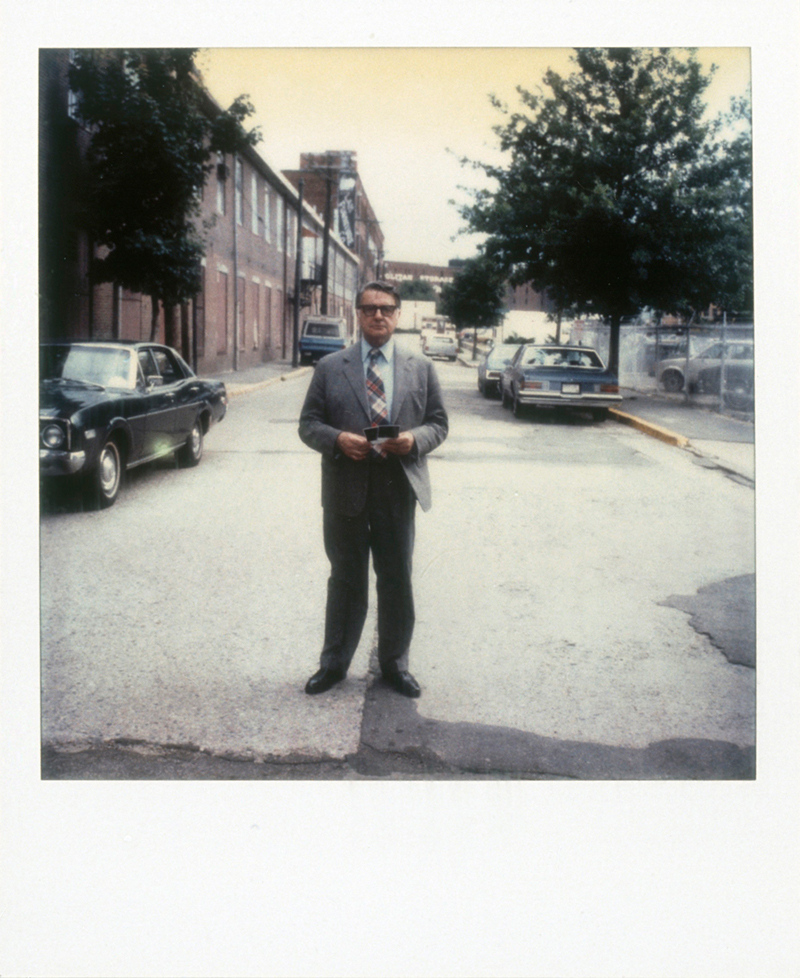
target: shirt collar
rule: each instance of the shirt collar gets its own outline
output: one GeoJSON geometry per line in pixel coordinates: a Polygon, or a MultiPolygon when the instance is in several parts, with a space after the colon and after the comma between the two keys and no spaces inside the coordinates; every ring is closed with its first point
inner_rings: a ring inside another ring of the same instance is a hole
{"type": "MultiPolygon", "coordinates": [[[[392,335],[383,346],[377,348],[382,353],[388,364],[392,365],[394,353],[394,338],[392,335]]],[[[361,345],[361,350],[362,362],[366,363],[370,353],[374,348],[362,337],[360,341],[361,345]]]]}

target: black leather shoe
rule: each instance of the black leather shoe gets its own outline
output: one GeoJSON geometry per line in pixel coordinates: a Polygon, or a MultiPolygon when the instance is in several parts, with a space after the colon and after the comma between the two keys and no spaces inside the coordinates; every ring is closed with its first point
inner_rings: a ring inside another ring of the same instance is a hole
{"type": "Polygon", "coordinates": [[[407,671],[399,671],[401,672],[383,674],[383,681],[399,693],[407,697],[416,698],[421,695],[421,687],[412,675],[407,671]]]}
{"type": "Polygon", "coordinates": [[[346,671],[329,667],[322,667],[309,679],[305,687],[305,692],[312,695],[322,693],[326,691],[344,679],[346,675],[346,671]]]}

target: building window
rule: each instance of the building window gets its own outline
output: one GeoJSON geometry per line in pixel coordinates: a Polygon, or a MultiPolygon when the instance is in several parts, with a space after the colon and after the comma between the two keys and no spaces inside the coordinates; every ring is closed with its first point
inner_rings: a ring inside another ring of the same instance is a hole
{"type": "Polygon", "coordinates": [[[239,226],[243,224],[243,165],[241,160],[236,159],[235,164],[235,208],[236,222],[239,226]]]}
{"type": "Polygon", "coordinates": [[[218,154],[217,163],[217,174],[216,205],[217,213],[223,215],[226,213],[225,176],[226,174],[224,154],[218,154]]]}
{"type": "Polygon", "coordinates": [[[217,354],[225,354],[227,351],[228,329],[228,273],[218,270],[218,285],[217,306],[218,310],[217,321],[217,354]]]}
{"type": "Polygon", "coordinates": [[[252,300],[251,305],[252,311],[253,337],[253,349],[257,349],[259,344],[259,329],[261,316],[260,315],[260,286],[258,282],[253,282],[251,286],[251,292],[252,300]]]}
{"type": "Polygon", "coordinates": [[[237,291],[238,315],[236,318],[236,326],[238,349],[245,350],[246,323],[247,319],[246,296],[246,281],[243,275],[238,278],[237,285],[237,291]]]}
{"type": "Polygon", "coordinates": [[[264,320],[265,328],[265,345],[268,349],[272,347],[272,288],[266,285],[264,290],[265,302],[265,316],[264,320]]]}
{"type": "Polygon", "coordinates": [[[287,251],[290,257],[295,257],[296,253],[296,215],[294,211],[288,211],[287,214],[288,219],[287,222],[288,227],[287,230],[287,251]]]}
{"type": "Polygon", "coordinates": [[[276,203],[277,207],[276,222],[277,248],[281,253],[284,249],[284,231],[285,209],[285,203],[283,198],[278,195],[276,203]]]}
{"type": "Polygon", "coordinates": [[[264,232],[266,241],[270,241],[271,237],[271,195],[268,187],[265,187],[264,198],[264,232]]]}
{"type": "Polygon", "coordinates": [[[251,216],[251,230],[254,235],[259,235],[258,220],[258,182],[256,174],[254,172],[251,176],[251,205],[252,209],[251,216]]]}

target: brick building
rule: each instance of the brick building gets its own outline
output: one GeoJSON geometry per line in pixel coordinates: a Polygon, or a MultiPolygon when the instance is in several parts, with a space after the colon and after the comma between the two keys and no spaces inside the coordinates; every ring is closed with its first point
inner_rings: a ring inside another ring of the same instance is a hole
{"type": "Polygon", "coordinates": [[[297,189],[301,177],[304,182],[304,198],[324,220],[327,207],[330,213],[330,226],[344,243],[359,257],[359,283],[363,284],[380,276],[384,245],[384,236],[358,173],[357,154],[353,151],[328,151],[324,153],[301,153],[300,170],[283,170],[283,176],[297,189]]]}
{"type": "MultiPolygon", "coordinates": [[[[291,355],[293,330],[299,193],[256,149],[251,147],[238,156],[220,158],[203,188],[201,221],[208,226],[205,257],[202,263],[202,288],[196,300],[180,307],[181,351],[200,373],[215,374],[291,355]]],[[[40,50],[39,148],[40,338],[99,338],[148,339],[150,334],[151,299],[107,283],[91,286],[88,276],[92,245],[81,226],[77,207],[79,168],[91,135],[76,116],[68,82],[69,51],[60,49],[40,50]]],[[[358,283],[359,259],[334,233],[330,239],[328,278],[328,314],[345,316],[351,333],[355,330],[354,300],[358,283]]],[[[311,206],[303,204],[303,267],[301,277],[309,283],[318,281],[322,255],[322,221],[311,206]]],[[[319,310],[319,290],[315,289],[302,313],[319,310]]],[[[164,311],[159,314],[157,338],[164,341],[164,311]]],[[[220,108],[206,93],[210,112],[220,108]]]]}

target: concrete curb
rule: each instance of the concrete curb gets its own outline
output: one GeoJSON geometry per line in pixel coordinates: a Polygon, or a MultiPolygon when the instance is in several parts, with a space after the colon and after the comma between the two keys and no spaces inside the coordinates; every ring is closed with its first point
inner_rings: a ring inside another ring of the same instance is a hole
{"type": "Polygon", "coordinates": [[[608,413],[621,423],[631,426],[649,435],[675,447],[688,448],[690,442],[688,438],[653,423],[611,407],[608,413]]]}
{"type": "Polygon", "coordinates": [[[266,380],[248,384],[244,384],[234,387],[230,387],[226,384],[228,396],[230,398],[234,397],[270,386],[280,382],[299,377],[308,373],[313,368],[306,367],[299,368],[288,373],[279,375],[266,380]]]}
{"type": "Polygon", "coordinates": [[[608,413],[621,423],[629,425],[646,434],[673,446],[685,449],[698,458],[704,459],[714,467],[742,481],[751,487],[755,487],[755,481],[749,474],[719,459],[709,455],[691,443],[690,439],[648,421],[615,409],[611,408],[608,413]]]}

